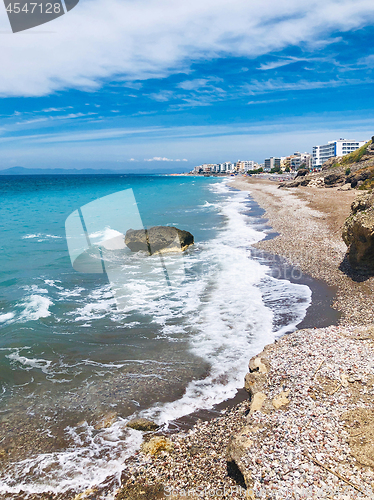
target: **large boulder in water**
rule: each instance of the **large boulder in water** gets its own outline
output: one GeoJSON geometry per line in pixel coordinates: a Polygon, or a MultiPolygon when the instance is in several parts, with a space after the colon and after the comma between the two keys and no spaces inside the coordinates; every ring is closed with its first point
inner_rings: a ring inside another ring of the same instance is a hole
{"type": "Polygon", "coordinates": [[[194,243],[194,237],[190,232],[173,227],[167,226],[156,226],[148,229],[135,230],[130,229],[126,232],[125,239],[125,243],[133,252],[142,251],[147,251],[150,255],[155,253],[178,252],[184,251],[188,247],[194,243]]]}
{"type": "Polygon", "coordinates": [[[351,265],[354,269],[365,272],[374,273],[374,193],[366,193],[358,196],[351,205],[351,215],[347,218],[343,227],[343,231],[342,236],[344,241],[348,247],[348,258],[351,265]]]}

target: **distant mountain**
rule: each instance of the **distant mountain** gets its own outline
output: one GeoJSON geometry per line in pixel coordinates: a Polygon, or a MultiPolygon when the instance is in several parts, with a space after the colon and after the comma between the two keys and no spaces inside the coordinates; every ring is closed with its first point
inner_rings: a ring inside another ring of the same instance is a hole
{"type": "Polygon", "coordinates": [[[0,175],[76,175],[109,174],[123,174],[124,172],[117,171],[113,170],[97,169],[66,169],[58,168],[52,169],[30,168],[26,168],[18,166],[16,167],[8,168],[0,171],[0,175]]]}

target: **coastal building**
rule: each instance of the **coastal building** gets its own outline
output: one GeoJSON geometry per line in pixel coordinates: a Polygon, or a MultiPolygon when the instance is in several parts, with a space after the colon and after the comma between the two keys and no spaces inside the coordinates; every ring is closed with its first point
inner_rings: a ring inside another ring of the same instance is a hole
{"type": "Polygon", "coordinates": [[[246,161],[238,160],[238,161],[235,166],[235,170],[238,172],[243,173],[247,172],[248,170],[252,170],[254,169],[256,164],[255,163],[254,161],[246,161]]]}
{"type": "Polygon", "coordinates": [[[269,171],[273,169],[274,168],[279,167],[280,169],[282,160],[281,158],[269,157],[271,158],[265,159],[264,164],[264,171],[269,171]]]}
{"type": "Polygon", "coordinates": [[[312,164],[314,168],[318,168],[322,166],[325,161],[332,157],[337,156],[343,156],[352,152],[358,149],[364,145],[368,141],[361,141],[347,140],[342,138],[335,141],[330,141],[326,144],[313,147],[313,157],[312,164]]]}
{"type": "Polygon", "coordinates": [[[213,164],[205,164],[201,165],[201,166],[203,173],[209,173],[213,172],[213,168],[216,166],[213,164]]]}
{"type": "Polygon", "coordinates": [[[225,162],[220,164],[220,172],[225,173],[230,173],[234,171],[235,167],[235,166],[233,163],[229,162],[225,162]]]}
{"type": "Polygon", "coordinates": [[[302,153],[297,151],[292,155],[289,157],[290,161],[289,162],[289,166],[292,171],[295,171],[302,167],[310,170],[312,167],[312,155],[309,153],[302,153]]]}

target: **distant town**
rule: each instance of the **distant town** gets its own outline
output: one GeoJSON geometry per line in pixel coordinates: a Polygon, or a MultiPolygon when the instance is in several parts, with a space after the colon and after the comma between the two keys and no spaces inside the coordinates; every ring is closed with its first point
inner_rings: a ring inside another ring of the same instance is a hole
{"type": "Polygon", "coordinates": [[[250,174],[269,173],[273,174],[280,173],[291,173],[303,168],[313,171],[319,171],[327,160],[332,157],[346,155],[358,149],[369,141],[359,141],[340,139],[334,141],[330,141],[326,144],[313,147],[312,153],[302,153],[298,151],[288,156],[282,157],[274,157],[266,158],[263,163],[259,164],[251,160],[239,160],[235,163],[229,162],[210,164],[203,164],[195,167],[189,174],[198,175],[221,175],[250,174]]]}

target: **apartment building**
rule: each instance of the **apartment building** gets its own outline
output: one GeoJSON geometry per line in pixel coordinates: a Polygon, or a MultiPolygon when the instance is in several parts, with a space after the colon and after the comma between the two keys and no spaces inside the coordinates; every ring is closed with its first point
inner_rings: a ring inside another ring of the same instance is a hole
{"type": "Polygon", "coordinates": [[[315,168],[321,167],[325,161],[332,157],[337,156],[343,156],[352,152],[358,149],[364,145],[368,141],[358,141],[341,139],[334,141],[329,141],[326,145],[313,146],[313,158],[312,163],[315,168]]]}
{"type": "Polygon", "coordinates": [[[249,170],[253,170],[257,164],[253,161],[246,161],[238,160],[238,161],[235,166],[235,170],[242,173],[246,172],[249,170]]]}
{"type": "Polygon", "coordinates": [[[274,168],[279,167],[279,168],[281,167],[282,159],[280,158],[271,157],[267,159],[265,159],[264,166],[264,171],[269,171],[274,168]]]}
{"type": "Polygon", "coordinates": [[[292,171],[296,171],[297,170],[302,166],[307,169],[311,169],[312,167],[312,155],[308,153],[302,153],[297,151],[292,155],[286,158],[289,159],[289,166],[292,171]]]}

